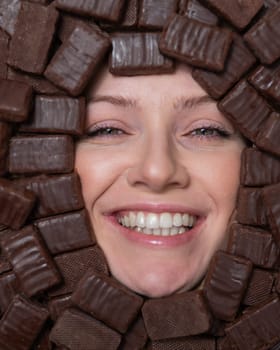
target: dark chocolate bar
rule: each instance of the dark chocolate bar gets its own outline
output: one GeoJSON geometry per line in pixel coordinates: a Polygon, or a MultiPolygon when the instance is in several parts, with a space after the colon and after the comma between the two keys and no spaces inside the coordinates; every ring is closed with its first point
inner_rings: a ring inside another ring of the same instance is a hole
{"type": "Polygon", "coordinates": [[[280,113],[273,112],[265,122],[262,127],[262,128],[259,132],[256,139],[256,145],[260,148],[275,155],[279,157],[280,155],[280,144],[279,140],[280,128],[280,113]]]}
{"type": "Polygon", "coordinates": [[[34,205],[35,201],[35,196],[31,191],[17,188],[11,181],[4,178],[0,178],[0,223],[10,227],[14,229],[17,229],[23,226],[34,205]]]}
{"type": "Polygon", "coordinates": [[[40,293],[56,285],[61,281],[61,277],[46,248],[42,240],[39,235],[32,226],[28,226],[23,229],[1,240],[1,245],[4,250],[7,257],[13,266],[13,270],[19,282],[21,290],[28,296],[32,296],[40,293]]]}
{"type": "Polygon", "coordinates": [[[174,69],[173,61],[170,59],[162,55],[159,50],[158,45],[159,33],[118,33],[112,35],[112,43],[113,49],[110,58],[109,69],[112,74],[121,75],[155,74],[172,72],[174,69]]]}
{"type": "Polygon", "coordinates": [[[213,256],[204,283],[203,290],[213,315],[220,320],[229,321],[233,321],[238,311],[242,299],[246,290],[253,266],[250,260],[220,251],[213,256]]]}
{"type": "Polygon", "coordinates": [[[12,132],[12,128],[11,124],[4,122],[0,121],[0,175],[3,175],[7,170],[7,166],[6,161],[9,145],[9,140],[12,132]]]}
{"type": "Polygon", "coordinates": [[[0,79],[0,120],[10,122],[21,122],[27,119],[31,108],[32,96],[32,87],[25,83],[14,81],[0,79]]]}
{"type": "Polygon", "coordinates": [[[247,148],[242,152],[241,162],[241,166],[240,183],[245,186],[261,186],[268,185],[280,182],[280,161],[277,157],[272,155],[268,153],[262,152],[254,148],[247,148]]]}
{"type": "Polygon", "coordinates": [[[63,173],[68,173],[74,170],[74,144],[70,135],[39,135],[37,136],[15,136],[10,139],[10,144],[8,160],[8,168],[10,173],[19,174],[27,173],[31,174],[42,173],[48,174],[63,173]]]}
{"type": "Polygon", "coordinates": [[[8,64],[14,67],[27,72],[41,74],[44,70],[47,63],[49,51],[52,43],[56,25],[58,18],[58,12],[52,7],[48,7],[33,3],[26,2],[22,2],[15,28],[15,32],[10,43],[8,64]]]}
{"type": "Polygon", "coordinates": [[[280,208],[279,204],[280,192],[280,183],[279,182],[278,184],[267,186],[262,189],[262,196],[264,200],[267,210],[268,219],[272,232],[277,243],[280,245],[280,208]]]}
{"type": "Polygon", "coordinates": [[[216,342],[214,337],[206,336],[194,336],[192,337],[184,337],[175,339],[171,339],[155,341],[151,342],[151,346],[150,346],[149,350],[216,350],[216,342]]]}
{"type": "Polygon", "coordinates": [[[34,224],[38,229],[44,240],[51,254],[57,254],[87,247],[95,243],[95,239],[90,220],[86,211],[82,209],[82,211],[67,213],[46,218],[35,221],[34,224]]]}
{"type": "Polygon", "coordinates": [[[267,231],[261,229],[257,227],[245,226],[236,223],[231,225],[229,236],[228,246],[227,251],[232,254],[250,259],[255,265],[265,268],[275,268],[278,262],[280,250],[273,237],[271,233],[267,231]]]}
{"type": "Polygon", "coordinates": [[[55,298],[52,298],[48,303],[48,309],[50,313],[50,317],[51,317],[53,321],[56,321],[65,310],[70,307],[74,306],[72,301],[71,298],[71,294],[65,294],[67,295],[62,295],[55,298]]]}
{"type": "Polygon", "coordinates": [[[135,319],[143,303],[143,299],[127,289],[115,280],[105,275],[99,274],[90,269],[82,278],[79,282],[72,296],[72,301],[82,310],[90,314],[97,319],[103,322],[108,326],[122,333],[126,332],[129,326],[135,319]]]}
{"type": "Polygon", "coordinates": [[[122,341],[120,346],[120,350],[135,350],[144,349],[146,343],[148,338],[143,319],[140,315],[136,320],[129,328],[125,335],[123,336],[122,341]]]}
{"type": "Polygon", "coordinates": [[[81,25],[75,28],[68,38],[60,47],[52,58],[44,74],[47,78],[59,87],[65,90],[70,94],[76,96],[82,93],[87,84],[92,78],[94,72],[105,57],[111,45],[110,38],[99,30],[96,30],[88,25],[81,25]]]}
{"type": "Polygon", "coordinates": [[[0,21],[0,28],[1,28],[11,36],[14,34],[16,22],[21,5],[22,0],[1,0],[0,5],[0,14],[1,12],[0,21]]]}
{"type": "Polygon", "coordinates": [[[66,310],[57,321],[51,331],[50,336],[50,341],[59,346],[64,346],[69,350],[117,350],[121,340],[121,336],[115,331],[109,328],[99,321],[78,310],[71,308],[73,309],[66,310]]]}
{"type": "Polygon", "coordinates": [[[60,96],[54,96],[36,95],[35,100],[33,114],[25,123],[22,123],[19,130],[25,132],[50,133],[59,133],[75,135],[83,135],[85,112],[85,97],[75,98],[60,96]]]}
{"type": "Polygon", "coordinates": [[[38,304],[18,295],[14,298],[9,307],[3,316],[0,321],[0,346],[1,350],[29,350],[40,332],[49,315],[47,309],[38,304]]]}
{"type": "Polygon", "coordinates": [[[244,80],[236,85],[218,104],[218,108],[222,111],[243,134],[252,141],[255,141],[258,133],[263,123],[268,117],[271,112],[271,110],[266,101],[255,89],[244,80]]]}
{"type": "Polygon", "coordinates": [[[19,289],[18,282],[16,277],[14,273],[12,272],[11,272],[1,275],[0,276],[0,315],[2,315],[7,309],[12,300],[17,293],[18,295],[19,289]]]}
{"type": "Polygon", "coordinates": [[[0,78],[5,79],[7,78],[7,75],[8,67],[6,63],[8,58],[9,40],[9,36],[4,31],[0,29],[0,78]]]}
{"type": "Polygon", "coordinates": [[[206,332],[211,328],[212,318],[210,311],[201,291],[192,291],[173,295],[168,297],[147,300],[142,308],[142,312],[145,325],[149,337],[153,340],[157,340],[194,335],[200,334],[206,332]]]}
{"type": "Polygon", "coordinates": [[[219,19],[210,9],[204,6],[197,0],[180,0],[178,6],[179,7],[178,12],[179,14],[201,22],[210,25],[218,25],[219,19]]]}
{"type": "Polygon", "coordinates": [[[225,63],[232,41],[232,33],[228,29],[215,27],[178,15],[174,15],[166,26],[161,35],[159,46],[162,52],[167,55],[194,66],[208,69],[216,71],[223,71],[225,63]]]}

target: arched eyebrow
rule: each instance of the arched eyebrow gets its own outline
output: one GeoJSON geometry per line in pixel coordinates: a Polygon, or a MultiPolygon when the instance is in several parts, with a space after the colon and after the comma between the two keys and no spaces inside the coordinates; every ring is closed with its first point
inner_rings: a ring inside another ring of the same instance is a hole
{"type": "Polygon", "coordinates": [[[91,97],[86,101],[89,103],[106,102],[116,106],[124,107],[125,108],[131,108],[131,107],[135,108],[137,105],[137,100],[130,98],[117,95],[96,95],[91,97]]]}
{"type": "Polygon", "coordinates": [[[208,95],[204,95],[200,96],[195,96],[191,97],[187,96],[187,97],[184,96],[180,97],[174,101],[173,105],[174,109],[180,111],[186,109],[193,109],[202,105],[208,104],[211,103],[217,103],[208,95]]]}

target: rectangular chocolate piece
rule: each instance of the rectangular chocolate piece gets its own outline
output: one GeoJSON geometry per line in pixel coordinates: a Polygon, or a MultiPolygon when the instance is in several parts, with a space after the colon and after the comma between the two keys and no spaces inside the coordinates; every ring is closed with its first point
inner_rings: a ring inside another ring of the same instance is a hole
{"type": "Polygon", "coordinates": [[[268,222],[267,217],[267,210],[264,204],[262,196],[261,188],[247,187],[240,187],[237,200],[237,213],[236,217],[238,222],[246,225],[259,226],[267,226],[268,222]]]}
{"type": "Polygon", "coordinates": [[[227,59],[225,65],[223,72],[213,72],[206,70],[198,69],[194,69],[192,73],[193,78],[207,91],[210,96],[216,99],[220,98],[243,76],[252,66],[256,61],[255,57],[253,55],[248,49],[240,35],[234,34],[233,39],[232,45],[227,59]]]}
{"type": "Polygon", "coordinates": [[[48,309],[50,313],[50,316],[53,321],[56,321],[67,308],[74,306],[72,301],[71,298],[71,294],[67,294],[54,298],[52,298],[48,303],[48,309]]]}
{"type": "Polygon", "coordinates": [[[216,71],[222,71],[232,42],[232,34],[228,29],[215,27],[178,15],[174,15],[162,32],[159,47],[162,52],[167,55],[194,66],[208,69],[216,71]],[[199,44],[195,41],[195,37],[199,40],[199,44]]]}
{"type": "Polygon", "coordinates": [[[213,315],[220,320],[229,321],[233,321],[238,311],[240,304],[245,292],[252,270],[253,265],[251,261],[247,259],[220,251],[213,256],[204,283],[203,290],[213,315]]]}
{"type": "Polygon", "coordinates": [[[110,57],[109,69],[112,74],[119,75],[127,75],[154,74],[173,72],[174,68],[173,61],[160,53],[158,45],[159,35],[158,33],[119,33],[117,34],[113,34],[112,39],[113,50],[110,57]]]}
{"type": "Polygon", "coordinates": [[[130,327],[124,336],[123,335],[122,341],[120,346],[120,350],[135,350],[144,349],[146,343],[148,339],[147,333],[145,327],[143,319],[140,315],[136,320],[130,327]]]}
{"type": "Polygon", "coordinates": [[[262,152],[256,149],[252,148],[247,148],[242,152],[241,162],[241,166],[240,183],[245,186],[261,186],[273,184],[280,182],[280,160],[276,157],[268,153],[262,152]]]}
{"type": "Polygon", "coordinates": [[[205,350],[216,350],[216,342],[214,337],[212,337],[205,335],[206,336],[202,335],[200,336],[186,337],[155,341],[152,342],[150,347],[149,350],[205,350]]]}
{"type": "Polygon", "coordinates": [[[206,332],[211,328],[212,318],[210,311],[201,291],[192,291],[173,295],[168,297],[147,300],[142,308],[142,313],[146,329],[149,336],[152,340],[157,340],[195,335],[206,332]],[[188,319],[191,322],[186,322],[186,314],[188,319]]]}
{"type": "Polygon", "coordinates": [[[1,28],[11,36],[14,34],[16,22],[21,5],[22,0],[1,0],[0,5],[0,14],[1,12],[0,21],[0,28],[1,28]]]}
{"type": "Polygon", "coordinates": [[[41,238],[32,226],[28,226],[1,241],[1,245],[4,250],[7,257],[13,266],[13,270],[19,282],[21,288],[27,296],[32,296],[40,293],[59,283],[61,279],[61,277],[46,248],[41,238]]]}
{"type": "Polygon", "coordinates": [[[75,135],[83,135],[85,112],[85,100],[83,97],[75,98],[60,96],[54,96],[36,95],[34,107],[32,116],[24,123],[20,125],[19,131],[27,132],[48,133],[59,133],[75,135]]]}
{"type": "Polygon", "coordinates": [[[268,186],[267,186],[262,189],[262,196],[264,200],[267,209],[268,217],[269,224],[272,230],[272,232],[277,243],[280,245],[280,204],[279,200],[280,196],[280,183],[277,184],[268,186]]]}
{"type": "Polygon", "coordinates": [[[262,127],[257,136],[256,141],[256,145],[260,148],[275,155],[279,157],[280,155],[280,144],[279,140],[280,130],[280,113],[273,112],[265,122],[262,127]]]}
{"type": "Polygon", "coordinates": [[[57,254],[73,250],[84,248],[95,243],[95,239],[89,218],[85,209],[81,211],[68,213],[38,220],[34,222],[35,226],[37,227],[45,242],[51,254],[57,254]]]}
{"type": "Polygon", "coordinates": [[[111,45],[108,35],[87,25],[82,25],[76,27],[68,38],[60,47],[52,58],[44,74],[46,78],[53,82],[57,86],[65,90],[70,94],[74,96],[81,94],[83,90],[91,79],[94,72],[102,61],[107,53],[111,45]]]}
{"type": "Polygon", "coordinates": [[[9,145],[9,140],[12,133],[12,125],[8,123],[0,121],[0,176],[4,174],[7,170],[7,166],[6,161],[9,145]]]}
{"type": "Polygon", "coordinates": [[[236,345],[238,349],[247,350],[268,349],[278,341],[280,340],[280,300],[276,298],[258,308],[254,308],[250,311],[246,312],[238,321],[226,328],[226,332],[230,338],[236,345]]]}
{"type": "Polygon", "coordinates": [[[2,315],[7,309],[12,300],[17,293],[18,295],[19,289],[18,282],[16,277],[14,273],[12,272],[11,272],[1,275],[0,276],[0,315],[2,315]]]}
{"type": "Polygon", "coordinates": [[[271,111],[265,99],[251,86],[244,80],[240,82],[218,103],[218,107],[247,138],[254,142],[261,127],[264,122],[268,117],[271,111]]]}
{"type": "Polygon", "coordinates": [[[0,29],[0,78],[5,79],[7,78],[7,75],[8,67],[6,63],[8,58],[9,42],[9,36],[4,31],[0,29]]]}
{"type": "Polygon", "coordinates": [[[24,178],[15,181],[16,185],[34,192],[37,198],[36,206],[33,212],[33,216],[37,218],[50,216],[76,210],[83,209],[84,204],[79,177],[77,173],[69,173],[71,174],[47,176],[40,176],[24,178]]]}
{"type": "Polygon", "coordinates": [[[125,333],[130,325],[135,319],[143,303],[143,299],[127,289],[115,280],[105,275],[99,274],[92,270],[88,270],[79,282],[72,296],[72,302],[84,311],[90,314],[95,318],[103,322],[108,326],[122,333],[125,333]]]}
{"type": "Polygon", "coordinates": [[[264,16],[251,28],[245,33],[244,38],[254,53],[260,60],[264,64],[271,64],[277,60],[280,56],[280,52],[279,48],[280,42],[280,30],[279,26],[280,18],[280,7],[276,7],[273,11],[270,11],[264,16]],[[273,38],[273,40],[270,39],[273,38]]]}
{"type": "Polygon", "coordinates": [[[256,227],[245,226],[238,224],[232,224],[230,228],[229,238],[227,251],[232,254],[234,254],[249,259],[256,265],[268,269],[273,268],[277,265],[279,258],[279,254],[280,250],[273,237],[271,233],[256,227]]]}
{"type": "Polygon", "coordinates": [[[103,252],[97,245],[92,247],[82,249],[71,252],[58,255],[54,258],[54,260],[63,278],[63,284],[49,291],[48,294],[51,297],[58,296],[66,294],[71,293],[76,289],[77,284],[82,277],[87,271],[87,270],[92,269],[98,273],[104,274],[108,274],[108,269],[105,257],[103,252]]]}
{"type": "Polygon", "coordinates": [[[121,336],[115,331],[109,328],[99,321],[76,309],[69,309],[64,312],[52,329],[50,335],[50,341],[58,346],[64,346],[70,350],[79,350],[77,349],[86,350],[117,350],[121,340],[121,336]]]}
{"type": "Polygon", "coordinates": [[[30,85],[20,82],[0,79],[0,120],[10,122],[21,122],[27,119],[31,108],[32,98],[32,88],[30,85]]]}
{"type": "Polygon", "coordinates": [[[162,29],[166,23],[170,18],[173,14],[177,12],[177,0],[141,0],[140,5],[138,17],[138,24],[140,28],[151,29],[162,29]]]}
{"type": "Polygon", "coordinates": [[[9,53],[8,64],[14,67],[27,72],[39,74],[43,73],[44,70],[47,63],[49,51],[52,43],[58,17],[58,12],[53,7],[49,6],[48,7],[33,3],[26,2],[22,2],[17,21],[14,34],[11,39],[9,53]]]}
{"type": "Polygon", "coordinates": [[[35,203],[35,198],[34,194],[27,190],[17,188],[11,181],[4,178],[0,178],[0,223],[14,229],[17,229],[23,226],[35,203]]]}
{"type": "Polygon", "coordinates": [[[204,6],[197,0],[180,0],[178,5],[179,7],[178,13],[181,15],[186,16],[189,18],[196,20],[209,25],[218,25],[219,19],[211,10],[204,6]]]}
{"type": "Polygon", "coordinates": [[[8,160],[9,172],[15,174],[30,174],[43,173],[47,174],[66,173],[73,171],[74,165],[74,144],[70,135],[39,135],[37,136],[16,136],[11,138],[10,141],[9,155],[8,160]]]}
{"type": "Polygon", "coordinates": [[[13,300],[6,312],[0,321],[0,346],[1,350],[29,350],[42,328],[49,315],[47,309],[21,296],[16,296],[13,300]]]}

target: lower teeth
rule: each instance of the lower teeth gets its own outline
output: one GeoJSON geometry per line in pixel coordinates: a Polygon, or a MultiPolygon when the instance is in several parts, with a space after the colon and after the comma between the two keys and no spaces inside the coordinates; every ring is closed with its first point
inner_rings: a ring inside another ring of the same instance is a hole
{"type": "Polygon", "coordinates": [[[189,230],[189,228],[185,227],[181,227],[163,228],[155,229],[141,228],[137,226],[138,227],[134,227],[131,229],[137,232],[141,232],[148,235],[167,236],[178,235],[176,234],[181,234],[189,230]]]}

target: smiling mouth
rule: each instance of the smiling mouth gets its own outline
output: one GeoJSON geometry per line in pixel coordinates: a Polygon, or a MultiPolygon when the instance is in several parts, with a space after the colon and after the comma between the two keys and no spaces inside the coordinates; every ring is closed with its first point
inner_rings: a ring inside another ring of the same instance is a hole
{"type": "Polygon", "coordinates": [[[123,214],[118,214],[117,219],[119,224],[128,229],[141,233],[148,235],[163,236],[169,236],[180,235],[188,231],[194,227],[197,221],[197,217],[188,213],[168,213],[170,212],[157,213],[137,211],[130,211],[123,214]]]}

